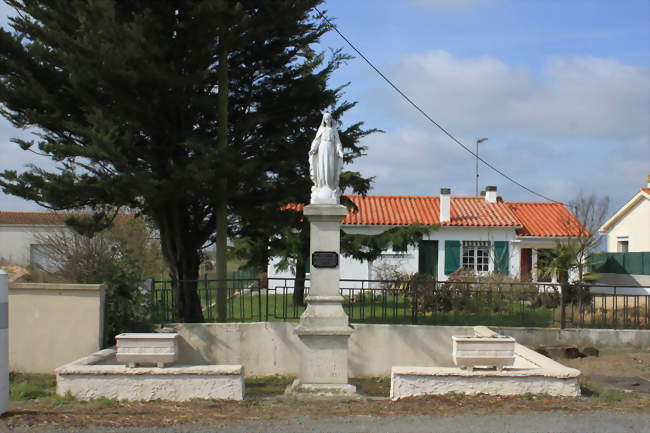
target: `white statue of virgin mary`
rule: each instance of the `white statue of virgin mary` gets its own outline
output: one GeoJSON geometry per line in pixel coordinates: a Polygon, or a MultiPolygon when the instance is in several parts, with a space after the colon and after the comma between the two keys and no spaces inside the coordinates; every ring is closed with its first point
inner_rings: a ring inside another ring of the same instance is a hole
{"type": "Polygon", "coordinates": [[[338,204],[340,196],[339,181],[343,160],[343,152],[341,143],[335,121],[330,113],[324,113],[323,118],[316,135],[313,141],[309,152],[310,174],[313,183],[310,202],[313,204],[338,204]]]}

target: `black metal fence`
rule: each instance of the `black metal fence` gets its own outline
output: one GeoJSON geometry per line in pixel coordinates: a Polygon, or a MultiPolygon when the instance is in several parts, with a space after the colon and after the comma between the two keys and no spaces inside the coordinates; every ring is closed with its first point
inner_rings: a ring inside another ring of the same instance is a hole
{"type": "MultiPolygon", "coordinates": [[[[402,324],[514,326],[539,327],[650,329],[650,296],[643,288],[602,286],[566,286],[563,291],[558,284],[543,283],[445,282],[415,279],[410,281],[340,280],[340,292],[344,299],[343,306],[352,323],[391,323],[402,324]]],[[[251,279],[215,280],[196,280],[204,322],[215,322],[222,319],[217,316],[217,291],[226,290],[226,322],[251,321],[297,321],[306,307],[294,304],[295,279],[251,279]]],[[[175,304],[171,281],[156,281],[152,292],[152,321],[160,324],[175,322],[174,309],[175,304]]],[[[309,280],[305,280],[305,295],[309,295],[309,280]]]]}

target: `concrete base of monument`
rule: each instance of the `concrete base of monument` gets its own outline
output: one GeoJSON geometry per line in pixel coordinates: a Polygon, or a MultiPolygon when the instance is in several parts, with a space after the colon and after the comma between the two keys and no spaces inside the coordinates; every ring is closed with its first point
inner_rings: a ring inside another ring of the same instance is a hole
{"type": "Polygon", "coordinates": [[[330,398],[335,397],[359,399],[363,397],[357,393],[356,385],[346,384],[313,384],[301,383],[299,379],[296,379],[285,391],[286,396],[311,398],[309,397],[326,397],[330,398]]]}
{"type": "Polygon", "coordinates": [[[185,401],[196,399],[215,399],[242,400],[244,396],[244,373],[242,365],[176,365],[164,368],[152,367],[129,368],[116,362],[116,349],[111,348],[100,351],[56,369],[57,387],[57,395],[64,396],[68,393],[81,400],[90,400],[102,397],[119,400],[144,401],[156,400],[185,401]]]}
{"type": "MultiPolygon", "coordinates": [[[[483,367],[471,369],[441,366],[393,366],[391,373],[391,382],[390,399],[395,400],[409,397],[453,393],[461,393],[469,395],[481,394],[502,395],[543,394],[573,397],[580,396],[580,387],[578,381],[580,371],[566,367],[522,345],[515,343],[514,352],[514,365],[500,369],[483,367]]],[[[476,334],[488,337],[497,334],[485,327],[474,327],[476,334]]]]}

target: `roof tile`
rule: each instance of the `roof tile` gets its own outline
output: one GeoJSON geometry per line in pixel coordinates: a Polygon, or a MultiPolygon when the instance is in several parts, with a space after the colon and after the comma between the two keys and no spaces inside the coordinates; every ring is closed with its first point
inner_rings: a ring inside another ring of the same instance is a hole
{"type": "MultiPolygon", "coordinates": [[[[518,235],[538,237],[575,236],[580,233],[580,226],[576,218],[562,203],[512,202],[497,201],[496,203],[487,203],[483,197],[451,197],[451,220],[442,224],[442,226],[460,227],[515,227],[518,235]]],[[[386,225],[395,226],[419,223],[428,225],[439,224],[440,201],[438,196],[398,196],[370,195],[366,196],[348,195],[358,208],[358,212],[350,211],[343,221],[344,225],[386,225]]],[[[291,205],[287,207],[301,212],[304,205],[291,205]]]]}
{"type": "Polygon", "coordinates": [[[24,212],[4,211],[0,211],[0,225],[64,225],[64,216],[61,214],[57,214],[53,212],[24,212]]]}

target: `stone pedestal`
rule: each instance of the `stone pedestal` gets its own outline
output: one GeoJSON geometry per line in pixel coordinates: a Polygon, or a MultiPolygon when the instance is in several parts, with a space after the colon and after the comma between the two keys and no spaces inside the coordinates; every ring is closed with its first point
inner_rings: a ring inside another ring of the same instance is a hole
{"type": "Polygon", "coordinates": [[[342,307],[343,298],[340,294],[339,284],[340,276],[340,264],[320,263],[314,257],[314,253],[327,253],[329,257],[339,258],[340,248],[340,224],[348,212],[344,206],[336,204],[313,204],[304,207],[304,216],[310,220],[310,247],[311,265],[310,288],[309,295],[306,299],[308,305],[295,331],[303,343],[301,356],[299,378],[288,388],[287,393],[323,396],[349,396],[356,395],[356,387],[348,383],[348,340],[353,330],[348,323],[348,317],[342,307]]]}

